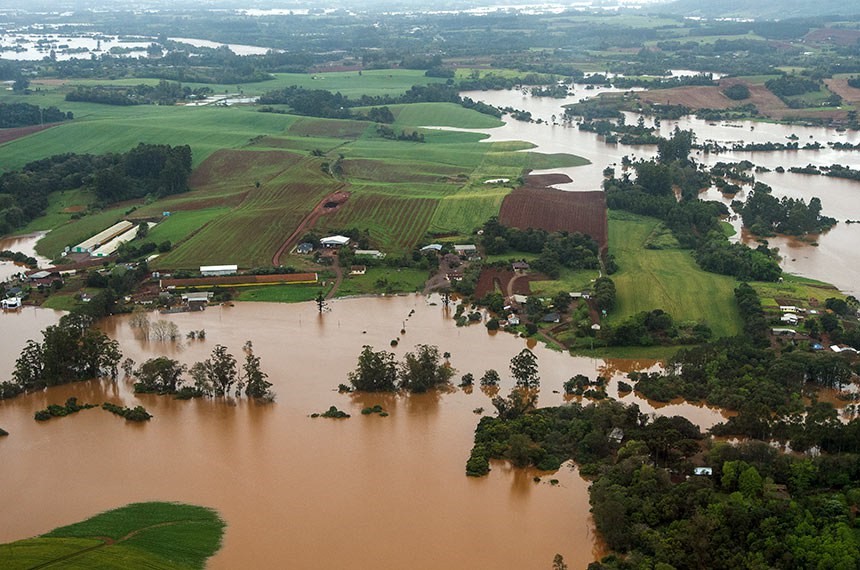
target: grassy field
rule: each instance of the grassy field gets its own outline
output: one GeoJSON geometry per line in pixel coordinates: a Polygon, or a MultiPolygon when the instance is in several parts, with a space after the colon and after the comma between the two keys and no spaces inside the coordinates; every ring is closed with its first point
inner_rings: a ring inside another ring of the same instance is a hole
{"type": "Polygon", "coordinates": [[[203,568],[207,559],[217,551],[220,545],[224,524],[215,511],[203,507],[173,503],[153,503],[133,504],[103,513],[81,522],[54,530],[44,535],[7,544],[0,546],[0,567],[11,570],[48,566],[72,569],[98,568],[104,569],[148,568],[155,569],[184,569],[203,568]]]}
{"type": "Polygon", "coordinates": [[[563,268],[558,279],[554,280],[540,281],[532,281],[529,286],[535,294],[547,297],[551,297],[560,292],[572,292],[589,290],[594,280],[600,276],[598,270],[574,270],[563,268]]]}
{"type": "Polygon", "coordinates": [[[737,284],[733,278],[706,272],[700,269],[692,258],[690,251],[677,249],[655,250],[644,249],[643,244],[660,221],[654,219],[611,210],[609,217],[609,234],[610,252],[614,254],[621,269],[611,277],[615,281],[617,292],[617,307],[611,315],[611,321],[617,322],[639,312],[659,308],[670,313],[677,321],[706,321],[716,336],[729,336],[738,333],[741,327],[740,317],[734,299],[733,291],[737,284]]]}
{"type": "Polygon", "coordinates": [[[322,290],[324,295],[328,293],[331,287],[321,287],[318,285],[292,284],[290,285],[280,285],[260,287],[252,287],[242,288],[239,292],[235,300],[242,301],[273,302],[304,302],[314,300],[322,290]]]}
{"type": "Polygon", "coordinates": [[[339,297],[369,294],[410,292],[421,291],[429,275],[426,270],[379,267],[369,267],[365,275],[346,275],[337,293],[339,297]]]}
{"type": "Polygon", "coordinates": [[[788,274],[784,274],[782,281],[777,283],[763,282],[756,282],[751,284],[759,294],[763,306],[774,308],[782,304],[788,304],[803,307],[823,305],[827,298],[837,298],[844,299],[845,295],[833,286],[829,284],[814,280],[788,274]],[[786,302],[781,304],[777,299],[786,302]]]}

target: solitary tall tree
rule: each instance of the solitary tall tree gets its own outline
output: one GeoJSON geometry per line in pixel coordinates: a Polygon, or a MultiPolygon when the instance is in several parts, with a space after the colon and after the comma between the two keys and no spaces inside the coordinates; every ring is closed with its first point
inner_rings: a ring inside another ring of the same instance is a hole
{"type": "Polygon", "coordinates": [[[527,389],[538,388],[540,380],[538,373],[537,358],[527,347],[511,359],[510,370],[516,381],[517,387],[527,389]]]}
{"type": "Polygon", "coordinates": [[[326,307],[326,303],[324,293],[320,290],[315,300],[316,304],[317,304],[319,313],[322,313],[326,307]]]}

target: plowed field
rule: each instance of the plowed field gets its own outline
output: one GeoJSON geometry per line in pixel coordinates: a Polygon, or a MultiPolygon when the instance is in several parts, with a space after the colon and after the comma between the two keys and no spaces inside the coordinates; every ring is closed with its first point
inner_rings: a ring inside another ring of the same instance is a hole
{"type": "Polygon", "coordinates": [[[533,228],[553,232],[557,231],[578,232],[591,236],[604,251],[607,246],[608,237],[605,196],[603,192],[569,192],[552,189],[526,186],[519,188],[507,196],[503,201],[500,216],[501,224],[522,229],[533,228]]]}

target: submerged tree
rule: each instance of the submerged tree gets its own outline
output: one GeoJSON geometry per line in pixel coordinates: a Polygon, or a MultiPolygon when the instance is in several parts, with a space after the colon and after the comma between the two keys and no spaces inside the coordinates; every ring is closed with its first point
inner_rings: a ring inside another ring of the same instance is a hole
{"type": "Polygon", "coordinates": [[[187,368],[177,361],[166,357],[159,357],[146,360],[134,373],[138,380],[134,385],[134,392],[171,394],[177,391],[181,382],[182,375],[187,368]]]}
{"type": "Polygon", "coordinates": [[[253,353],[251,341],[247,341],[244,350],[246,354],[245,362],[242,367],[245,386],[245,392],[246,396],[260,400],[274,400],[274,394],[270,389],[272,384],[265,379],[269,376],[261,370],[260,363],[260,358],[253,353]]]}
{"type": "Polygon", "coordinates": [[[239,381],[235,357],[227,351],[226,347],[222,345],[215,345],[209,359],[194,364],[191,370],[191,375],[195,383],[195,388],[203,394],[219,397],[228,397],[235,385],[237,394],[242,392],[243,382],[239,381]]]}
{"type": "Polygon", "coordinates": [[[440,355],[438,347],[429,345],[418,344],[414,353],[410,352],[405,355],[404,361],[400,366],[400,387],[413,392],[425,392],[430,389],[448,382],[455,371],[446,363],[440,362],[440,355]]]}
{"type": "Polygon", "coordinates": [[[356,369],[348,375],[349,381],[356,390],[373,392],[392,391],[396,390],[397,369],[393,354],[384,350],[376,352],[370,345],[365,345],[358,359],[358,364],[356,369]]]}
{"type": "Polygon", "coordinates": [[[540,379],[538,374],[537,357],[527,347],[517,355],[512,358],[510,365],[511,372],[516,381],[517,387],[527,389],[538,388],[540,379]]]}

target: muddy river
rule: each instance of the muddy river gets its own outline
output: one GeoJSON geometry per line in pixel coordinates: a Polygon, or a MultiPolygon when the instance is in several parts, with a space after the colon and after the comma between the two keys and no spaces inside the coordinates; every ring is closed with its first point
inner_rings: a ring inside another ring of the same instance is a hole
{"type": "MultiPolygon", "coordinates": [[[[774,195],[808,199],[815,196],[821,198],[824,214],[837,218],[841,222],[828,232],[805,242],[783,238],[770,238],[770,244],[780,248],[784,268],[789,272],[831,283],[848,293],[860,294],[860,250],[856,246],[860,241],[860,224],[845,224],[846,220],[860,220],[860,182],[820,176],[772,172],[756,175],[757,179],[773,187],[774,195]]],[[[560,122],[565,105],[617,90],[604,88],[588,90],[583,85],[574,85],[574,94],[564,99],[542,98],[525,95],[520,91],[465,91],[463,95],[501,107],[509,106],[530,111],[535,119],[543,119],[543,124],[521,122],[510,119],[500,128],[479,130],[489,136],[488,141],[524,140],[535,144],[540,152],[575,154],[589,159],[592,165],[551,171],[567,173],[573,181],[557,188],[574,191],[592,191],[601,187],[604,167],[611,166],[620,167],[622,157],[649,158],[657,152],[654,146],[628,146],[607,144],[595,134],[552,123],[553,116],[560,122]]],[[[735,142],[791,142],[795,138],[800,145],[815,141],[825,145],[829,142],[860,143],[860,131],[839,132],[833,129],[743,121],[710,123],[689,116],[677,121],[661,121],[660,133],[668,137],[676,126],[694,131],[698,141],[713,140],[727,146],[735,142]]],[[[838,164],[860,170],[860,151],[820,149],[774,152],[729,152],[716,155],[698,155],[697,159],[709,166],[720,160],[724,162],[746,160],[768,168],[814,165],[825,166],[838,164]]],[[[637,115],[627,113],[627,122],[633,124],[639,119],[637,115]]],[[[713,190],[706,196],[711,199],[725,199],[713,190]]],[[[652,125],[652,119],[646,117],[646,125],[652,125]]]]}
{"type": "MultiPolygon", "coordinates": [[[[120,341],[125,355],[138,361],[164,353],[189,364],[204,358],[216,344],[225,344],[238,357],[246,340],[251,340],[278,395],[276,404],[264,406],[246,402],[178,401],[165,397],[133,395],[128,381],[82,383],[0,403],[0,426],[12,434],[0,441],[0,504],[0,542],[27,537],[132,501],[175,500],[216,507],[228,523],[223,549],[211,560],[214,568],[287,566],[291,568],[548,568],[555,553],[562,553],[571,568],[583,568],[599,553],[590,518],[586,483],[570,465],[553,474],[513,469],[499,461],[485,479],[466,478],[464,470],[477,420],[476,408],[492,409],[488,396],[478,388],[412,396],[338,394],[334,388],[347,377],[364,343],[381,349],[400,336],[399,357],[417,343],[429,343],[451,353],[451,363],[460,374],[495,368],[502,374],[505,394],[511,386],[507,363],[527,342],[504,333],[489,334],[483,326],[456,328],[449,311],[418,296],[340,300],[322,317],[311,303],[288,305],[246,304],[168,316],[183,331],[206,329],[206,340],[171,344],[140,339],[125,316],[107,320],[103,328],[120,341]],[[142,404],[155,416],[150,423],[135,426],[96,408],[40,424],[32,419],[34,411],[73,395],[91,404],[110,401],[130,406],[142,404]],[[307,417],[334,404],[354,417],[342,421],[307,417]],[[381,403],[390,417],[362,416],[361,408],[381,403]]],[[[536,345],[542,381],[541,404],[561,403],[561,383],[574,374],[620,374],[631,368],[653,367],[656,363],[573,358],[536,345]]],[[[0,377],[8,378],[23,342],[60,317],[57,312],[29,308],[0,316],[4,341],[0,377]]],[[[659,408],[659,414],[683,414],[707,427],[723,418],[715,410],[680,403],[659,408]]],[[[646,412],[656,409],[638,400],[646,412]]]]}

